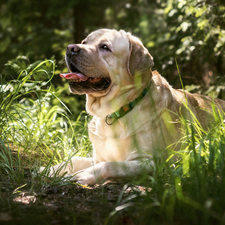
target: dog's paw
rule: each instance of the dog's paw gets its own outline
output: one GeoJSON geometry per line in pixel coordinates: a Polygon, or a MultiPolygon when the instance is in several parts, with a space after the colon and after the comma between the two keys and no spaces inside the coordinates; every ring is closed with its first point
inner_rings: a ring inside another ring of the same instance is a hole
{"type": "Polygon", "coordinates": [[[77,174],[70,176],[72,175],[66,175],[65,177],[69,178],[72,181],[74,181],[80,184],[85,185],[93,185],[97,183],[100,183],[104,180],[100,178],[101,177],[95,175],[91,172],[87,171],[81,171],[83,172],[75,173],[77,174]]]}

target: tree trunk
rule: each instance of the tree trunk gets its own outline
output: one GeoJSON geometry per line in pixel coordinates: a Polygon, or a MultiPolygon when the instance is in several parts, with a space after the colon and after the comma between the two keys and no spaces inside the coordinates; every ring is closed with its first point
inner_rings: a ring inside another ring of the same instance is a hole
{"type": "Polygon", "coordinates": [[[74,16],[74,30],[73,35],[74,39],[74,43],[80,43],[85,37],[85,22],[86,18],[85,15],[88,9],[88,4],[84,2],[80,2],[76,5],[75,5],[73,10],[74,16]]]}

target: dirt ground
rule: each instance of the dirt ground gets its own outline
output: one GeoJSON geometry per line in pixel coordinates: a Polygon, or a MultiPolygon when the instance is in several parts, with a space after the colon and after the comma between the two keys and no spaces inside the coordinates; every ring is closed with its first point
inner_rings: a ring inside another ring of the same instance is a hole
{"type": "MultiPolygon", "coordinates": [[[[8,224],[17,225],[76,225],[86,225],[121,224],[127,224],[132,225],[134,223],[130,216],[125,212],[120,212],[114,213],[119,198],[121,200],[127,197],[132,191],[128,189],[120,195],[125,183],[119,182],[106,182],[100,185],[88,186],[77,185],[76,183],[57,185],[44,185],[39,181],[35,182],[40,186],[34,188],[34,190],[31,189],[31,172],[28,168],[25,162],[23,171],[24,177],[21,184],[12,183],[5,173],[2,177],[0,174],[0,225],[8,224]],[[113,213],[113,216],[108,216],[113,213]]],[[[15,154],[12,156],[16,157],[15,154]]]]}
{"type": "MultiPolygon", "coordinates": [[[[7,183],[0,182],[0,224],[27,225],[47,225],[51,224],[56,225],[67,224],[78,225],[94,224],[98,225],[105,224],[109,215],[115,208],[122,189],[124,185],[117,183],[107,183],[100,185],[96,185],[92,187],[79,186],[75,184],[66,185],[58,187],[42,187],[41,193],[30,194],[26,191],[26,187],[22,188],[18,193],[13,194],[14,188],[7,183]]],[[[134,224],[129,216],[128,216],[123,213],[115,213],[117,214],[110,218],[107,224],[134,224]]]]}

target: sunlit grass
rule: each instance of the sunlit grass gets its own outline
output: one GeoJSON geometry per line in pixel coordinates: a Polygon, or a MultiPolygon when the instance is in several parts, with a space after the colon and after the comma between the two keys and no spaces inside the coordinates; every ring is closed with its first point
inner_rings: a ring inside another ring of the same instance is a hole
{"type": "MultiPolygon", "coordinates": [[[[87,133],[87,125],[88,117],[85,112],[81,112],[79,117],[75,121],[71,121],[68,116],[70,113],[68,109],[57,96],[57,92],[51,85],[51,80],[54,75],[55,68],[55,64],[53,60],[48,60],[28,66],[23,65],[24,69],[18,69],[19,75],[17,79],[7,81],[7,75],[1,75],[0,98],[0,114],[1,118],[0,123],[0,138],[1,143],[0,160],[0,170],[3,179],[6,175],[14,185],[23,184],[24,180],[24,169],[28,170],[35,171],[41,166],[47,166],[44,172],[48,173],[49,167],[60,162],[69,160],[72,155],[78,154],[84,156],[90,153],[91,147],[87,133]],[[51,104],[55,98],[62,103],[61,106],[51,104]],[[45,76],[42,82],[36,79],[45,76]]],[[[48,181],[52,185],[65,180],[62,176],[54,176],[54,178],[48,181]]],[[[34,183],[38,180],[43,183],[40,176],[35,172],[36,177],[34,183]]]]}
{"type": "MultiPolygon", "coordinates": [[[[69,182],[68,178],[55,175],[51,178],[47,177],[51,165],[64,161],[68,162],[73,155],[83,156],[91,154],[91,146],[87,132],[88,115],[83,111],[75,121],[70,120],[68,110],[65,105],[57,106],[52,103],[53,99],[57,98],[57,92],[53,92],[50,84],[54,71],[54,62],[50,60],[36,65],[29,73],[26,69],[22,70],[17,80],[11,80],[6,82],[1,75],[0,100],[0,167],[1,179],[11,183],[15,188],[14,193],[19,192],[22,188],[27,187],[30,193],[40,192],[50,187],[64,185],[69,182]],[[40,82],[31,79],[34,73],[38,77],[38,71],[47,75],[47,81],[40,82]],[[31,171],[30,181],[25,178],[25,170],[31,171]],[[41,175],[38,171],[39,166],[47,166],[41,175]],[[49,66],[49,70],[41,69],[46,62],[49,66]]],[[[178,223],[209,224],[215,222],[225,224],[224,212],[225,198],[224,192],[225,182],[225,132],[224,115],[215,111],[215,105],[212,105],[215,124],[208,132],[204,130],[190,110],[191,119],[180,117],[180,122],[184,128],[180,152],[171,152],[170,158],[163,164],[159,158],[154,157],[155,169],[151,175],[146,174],[125,185],[118,198],[115,208],[109,215],[104,224],[116,224],[116,218],[122,211],[129,215],[139,224],[161,223],[170,224],[178,223]],[[171,164],[170,159],[177,156],[177,160],[171,164]]],[[[184,103],[187,109],[189,104],[184,103]]]]}
{"type": "Polygon", "coordinates": [[[179,142],[169,147],[173,147],[180,143],[181,147],[178,152],[170,151],[171,153],[164,164],[159,158],[153,157],[155,168],[151,175],[145,175],[125,185],[116,205],[115,210],[110,213],[104,224],[111,224],[116,223],[116,219],[122,212],[131,216],[134,221],[140,224],[165,224],[210,224],[214,223],[219,224],[225,224],[224,210],[225,200],[224,192],[225,184],[225,113],[216,110],[216,106],[212,100],[212,113],[215,123],[208,131],[204,130],[194,114],[190,109],[187,102],[183,103],[189,113],[189,119],[179,115],[182,130],[183,136],[179,142]],[[139,189],[140,185],[144,185],[145,189],[139,189]],[[174,163],[170,163],[172,158],[175,159],[174,163]]]}
{"type": "Polygon", "coordinates": [[[116,205],[115,210],[110,213],[108,218],[104,224],[111,224],[112,221],[116,222],[116,218],[121,212],[126,213],[132,217],[133,221],[142,224],[147,224],[165,221],[170,224],[176,223],[181,224],[211,224],[214,222],[218,224],[225,224],[224,212],[225,198],[224,194],[225,180],[225,124],[222,115],[214,114],[216,123],[214,127],[207,132],[203,131],[197,120],[185,121],[181,118],[181,122],[185,128],[186,135],[181,141],[185,143],[179,152],[177,152],[178,160],[173,164],[165,163],[161,163],[160,159],[154,158],[155,165],[155,169],[152,175],[145,175],[125,185],[116,205]],[[144,185],[145,189],[139,189],[140,185],[144,185]]]}

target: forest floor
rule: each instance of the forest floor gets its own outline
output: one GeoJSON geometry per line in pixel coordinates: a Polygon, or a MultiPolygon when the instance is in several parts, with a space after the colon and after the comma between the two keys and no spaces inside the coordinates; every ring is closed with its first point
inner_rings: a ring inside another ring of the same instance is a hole
{"type": "MultiPolygon", "coordinates": [[[[51,224],[56,225],[67,224],[74,225],[80,224],[78,225],[94,224],[98,225],[105,224],[109,215],[115,208],[123,186],[122,184],[107,182],[101,185],[96,185],[91,187],[87,186],[83,186],[75,184],[65,185],[54,187],[46,187],[42,186],[39,193],[29,194],[29,190],[28,186],[24,186],[17,192],[8,182],[0,181],[0,224],[27,225],[47,225],[51,224]]],[[[107,224],[133,224],[131,217],[122,213],[118,213],[111,218],[107,224]]],[[[126,191],[122,196],[126,198],[126,191]]]]}

